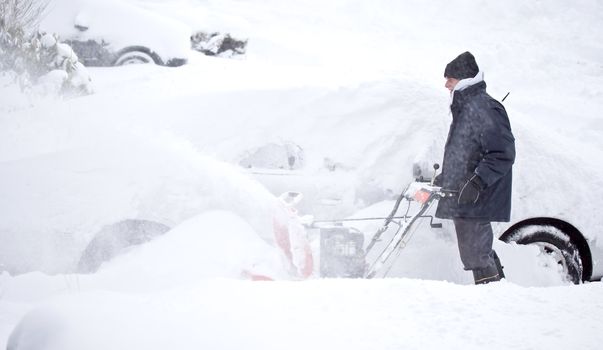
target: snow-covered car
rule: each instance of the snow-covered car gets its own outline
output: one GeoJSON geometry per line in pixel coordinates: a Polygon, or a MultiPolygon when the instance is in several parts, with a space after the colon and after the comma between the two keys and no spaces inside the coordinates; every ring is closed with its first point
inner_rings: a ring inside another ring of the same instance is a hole
{"type": "Polygon", "coordinates": [[[553,257],[562,272],[568,280],[577,283],[584,281],[600,281],[603,277],[603,249],[596,237],[594,232],[590,232],[580,229],[580,222],[575,219],[571,220],[561,216],[547,216],[543,211],[542,216],[532,216],[513,221],[498,238],[505,242],[516,242],[520,244],[529,244],[538,246],[543,254],[553,257]]]}
{"type": "Polygon", "coordinates": [[[78,0],[54,0],[48,4],[47,13],[40,24],[40,29],[45,32],[58,34],[60,38],[71,46],[81,62],[86,66],[114,66],[137,63],[152,63],[168,66],[179,66],[185,64],[190,50],[190,29],[185,25],[172,19],[126,3],[112,0],[108,1],[78,0]]]}
{"type": "MultiPolygon", "coordinates": [[[[233,218],[246,223],[249,232],[255,232],[258,240],[268,243],[283,259],[276,270],[308,276],[312,271],[312,261],[304,257],[302,235],[295,211],[286,204],[285,197],[278,198],[237,168],[199,154],[192,148],[171,137],[144,137],[130,133],[105,133],[103,127],[99,127],[96,135],[61,150],[32,153],[28,156],[0,162],[0,180],[4,184],[0,192],[0,210],[3,214],[0,224],[0,273],[6,271],[12,275],[35,271],[50,273],[80,272],[85,273],[96,272],[102,264],[130,250],[135,246],[154,240],[188,220],[211,210],[222,210],[234,214],[233,218]]],[[[204,237],[191,251],[192,257],[213,248],[205,239],[212,240],[214,233],[225,236],[222,240],[237,240],[221,230],[208,229],[201,226],[193,227],[195,240],[204,237]]],[[[254,270],[255,263],[253,259],[237,268],[244,278],[256,276],[259,272],[254,270]]],[[[246,260],[243,252],[237,261],[246,260]]],[[[260,271],[264,276],[272,271],[260,271]]]]}

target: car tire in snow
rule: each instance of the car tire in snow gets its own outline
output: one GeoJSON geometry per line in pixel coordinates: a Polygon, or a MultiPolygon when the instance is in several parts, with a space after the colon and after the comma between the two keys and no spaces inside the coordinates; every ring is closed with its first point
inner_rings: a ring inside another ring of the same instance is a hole
{"type": "Polygon", "coordinates": [[[528,225],[517,227],[506,232],[499,238],[507,243],[514,242],[525,245],[529,244],[538,246],[542,253],[546,254],[554,258],[562,269],[566,279],[574,284],[578,284],[582,282],[583,270],[582,262],[579,249],[573,243],[568,235],[554,226],[546,225],[528,225]]]}
{"type": "Polygon", "coordinates": [[[128,219],[110,225],[104,226],[92,239],[84,251],[79,261],[77,269],[79,273],[93,273],[97,271],[102,264],[126,252],[128,248],[148,242],[157,237],[169,231],[169,227],[157,222],[146,220],[132,219],[128,219]]]}
{"type": "Polygon", "coordinates": [[[117,54],[117,57],[113,64],[115,66],[127,65],[132,64],[141,64],[154,63],[159,65],[163,65],[161,58],[156,54],[147,48],[143,47],[136,46],[134,47],[129,47],[122,50],[117,54]]]}

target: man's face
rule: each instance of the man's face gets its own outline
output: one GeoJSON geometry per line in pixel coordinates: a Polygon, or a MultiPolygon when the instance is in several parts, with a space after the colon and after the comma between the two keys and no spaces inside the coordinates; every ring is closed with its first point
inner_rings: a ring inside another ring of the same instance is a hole
{"type": "Polygon", "coordinates": [[[458,79],[446,77],[446,81],[445,86],[452,94],[452,92],[460,80],[458,79]]]}

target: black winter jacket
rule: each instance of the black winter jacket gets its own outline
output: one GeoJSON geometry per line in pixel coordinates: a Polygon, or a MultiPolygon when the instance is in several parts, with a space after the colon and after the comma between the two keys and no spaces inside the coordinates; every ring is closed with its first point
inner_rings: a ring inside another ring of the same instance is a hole
{"type": "Polygon", "coordinates": [[[486,82],[482,81],[459,91],[455,91],[451,110],[453,118],[446,143],[442,168],[442,185],[443,189],[459,190],[473,174],[478,175],[484,186],[476,203],[458,204],[457,197],[442,198],[439,202],[436,214],[438,218],[470,218],[492,221],[509,221],[511,208],[512,168],[515,158],[515,150],[514,139],[507,114],[503,106],[486,93],[486,82]]]}

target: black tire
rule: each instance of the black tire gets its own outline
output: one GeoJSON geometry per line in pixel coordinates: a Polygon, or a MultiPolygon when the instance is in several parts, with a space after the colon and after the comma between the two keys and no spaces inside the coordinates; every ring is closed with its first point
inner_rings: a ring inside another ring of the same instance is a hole
{"type": "Polygon", "coordinates": [[[567,235],[555,228],[550,226],[531,225],[519,228],[516,232],[512,232],[500,239],[506,242],[515,242],[519,244],[530,244],[539,246],[543,253],[551,255],[556,259],[558,264],[562,266],[567,280],[579,285],[582,281],[583,269],[580,253],[576,246],[572,243],[567,235]]]}
{"type": "Polygon", "coordinates": [[[130,247],[148,242],[155,238],[164,234],[171,229],[167,226],[153,221],[133,219],[128,219],[110,225],[104,226],[91,240],[81,256],[77,269],[79,273],[95,273],[103,263],[110,260],[126,251],[130,247]]]}
{"type": "Polygon", "coordinates": [[[134,47],[129,47],[122,50],[117,54],[117,57],[113,63],[114,66],[117,66],[133,64],[143,64],[154,63],[160,65],[164,65],[161,59],[158,55],[147,48],[143,47],[136,46],[134,47]]]}

